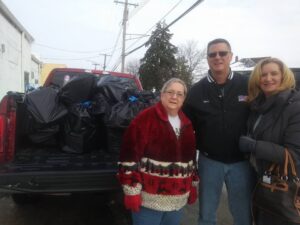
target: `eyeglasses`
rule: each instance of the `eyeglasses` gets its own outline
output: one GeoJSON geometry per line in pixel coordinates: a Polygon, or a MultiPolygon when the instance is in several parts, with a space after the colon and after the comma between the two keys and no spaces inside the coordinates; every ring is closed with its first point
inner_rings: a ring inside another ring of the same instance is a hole
{"type": "Polygon", "coordinates": [[[180,92],[177,92],[175,91],[170,90],[168,91],[163,92],[166,93],[169,97],[173,97],[174,95],[179,98],[183,98],[184,97],[184,93],[180,92]]]}
{"type": "Polygon", "coordinates": [[[215,58],[218,54],[220,57],[224,57],[227,56],[229,52],[227,51],[220,51],[218,52],[214,52],[208,53],[208,57],[211,58],[215,58]]]}

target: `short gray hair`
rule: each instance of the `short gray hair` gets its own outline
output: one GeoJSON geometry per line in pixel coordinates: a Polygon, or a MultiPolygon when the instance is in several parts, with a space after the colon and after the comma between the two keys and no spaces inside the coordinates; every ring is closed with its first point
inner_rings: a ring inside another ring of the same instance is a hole
{"type": "Polygon", "coordinates": [[[172,78],[170,79],[164,83],[164,84],[161,90],[161,93],[164,93],[169,86],[174,83],[179,83],[183,85],[184,89],[184,94],[186,97],[187,91],[187,87],[184,81],[178,78],[172,78]]]}

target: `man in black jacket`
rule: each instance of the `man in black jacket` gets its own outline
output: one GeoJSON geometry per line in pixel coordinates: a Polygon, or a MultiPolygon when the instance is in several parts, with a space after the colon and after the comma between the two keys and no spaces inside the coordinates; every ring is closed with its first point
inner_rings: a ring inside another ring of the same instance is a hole
{"type": "Polygon", "coordinates": [[[228,194],[229,207],[234,220],[234,225],[251,225],[251,213],[250,206],[253,183],[253,173],[246,155],[239,150],[238,143],[239,137],[245,130],[248,113],[248,109],[246,101],[247,97],[247,77],[241,75],[231,71],[230,64],[232,57],[231,47],[228,41],[224,39],[215,39],[208,43],[207,50],[207,60],[210,68],[206,77],[197,82],[191,89],[186,99],[184,106],[184,110],[187,116],[191,119],[196,133],[197,147],[200,152],[199,157],[199,174],[200,178],[199,197],[199,225],[216,225],[216,213],[222,191],[223,183],[225,182],[228,194]]]}

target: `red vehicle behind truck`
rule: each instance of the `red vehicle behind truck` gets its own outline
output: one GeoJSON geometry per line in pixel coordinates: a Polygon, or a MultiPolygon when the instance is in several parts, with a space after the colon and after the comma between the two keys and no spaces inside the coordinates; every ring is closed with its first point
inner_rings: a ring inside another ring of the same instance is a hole
{"type": "MultiPolygon", "coordinates": [[[[22,203],[27,202],[39,195],[47,194],[110,191],[119,189],[119,185],[116,179],[117,163],[117,154],[113,154],[103,147],[86,152],[82,154],[74,154],[61,151],[58,145],[44,145],[36,144],[24,139],[24,133],[21,128],[24,118],[24,112],[22,108],[24,104],[24,93],[19,93],[9,92],[2,100],[0,104],[0,193],[11,194],[13,199],[16,203],[22,203]]],[[[59,89],[63,87],[65,81],[71,79],[85,75],[92,75],[100,77],[111,77],[116,78],[116,82],[121,82],[126,81],[133,89],[142,90],[142,86],[138,78],[134,75],[114,72],[107,72],[96,70],[89,71],[81,69],[59,68],[61,69],[54,69],[49,75],[45,82],[44,87],[51,86],[55,86],[59,89]]]]}

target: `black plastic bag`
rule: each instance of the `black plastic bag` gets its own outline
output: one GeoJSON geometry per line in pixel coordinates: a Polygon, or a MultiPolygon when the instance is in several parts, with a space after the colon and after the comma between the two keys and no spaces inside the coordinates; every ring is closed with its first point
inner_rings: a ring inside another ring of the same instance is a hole
{"type": "Polygon", "coordinates": [[[58,93],[57,89],[55,89],[51,87],[46,87],[31,92],[25,95],[24,103],[26,104],[27,109],[32,115],[36,122],[43,124],[47,124],[55,122],[59,120],[64,117],[67,113],[67,109],[66,108],[63,104],[59,103],[57,93],[58,93]]]}
{"type": "Polygon", "coordinates": [[[108,152],[115,155],[118,155],[120,151],[121,147],[121,145],[124,133],[125,133],[125,128],[119,128],[111,127],[107,127],[107,138],[108,152]]]}
{"type": "Polygon", "coordinates": [[[38,127],[36,127],[34,132],[28,134],[28,138],[30,139],[32,143],[45,145],[48,146],[56,146],[58,142],[58,136],[57,136],[59,133],[59,127],[58,123],[57,125],[53,124],[55,125],[50,125],[38,127]]]}
{"type": "Polygon", "coordinates": [[[131,120],[139,113],[140,109],[140,104],[137,102],[119,102],[119,103],[113,106],[110,114],[106,115],[105,120],[106,125],[112,127],[120,127],[118,128],[126,127],[130,124],[131,120]]]}
{"type": "Polygon", "coordinates": [[[109,114],[111,111],[111,107],[112,107],[109,103],[107,97],[101,93],[98,93],[94,95],[92,100],[92,104],[90,108],[88,110],[91,115],[102,115],[109,114]]]}
{"type": "Polygon", "coordinates": [[[144,104],[145,102],[145,107],[148,107],[155,104],[160,101],[160,94],[157,92],[155,92],[155,93],[151,91],[144,90],[139,92],[138,97],[139,101],[143,102],[144,104]]]}
{"type": "Polygon", "coordinates": [[[120,78],[121,77],[110,76],[112,75],[107,75],[105,76],[101,76],[97,82],[97,86],[96,91],[97,93],[101,93],[107,101],[110,106],[112,106],[117,103],[121,101],[123,95],[128,89],[132,89],[132,85],[129,80],[120,78]]]}
{"type": "Polygon", "coordinates": [[[94,94],[96,82],[96,76],[95,76],[91,74],[82,74],[84,75],[80,76],[74,78],[69,81],[63,86],[59,92],[59,97],[62,102],[68,105],[71,105],[75,103],[79,103],[83,101],[90,100],[94,94]]]}
{"type": "Polygon", "coordinates": [[[139,91],[130,89],[125,92],[124,92],[122,97],[122,101],[121,101],[113,106],[110,113],[105,115],[104,120],[107,126],[114,127],[127,127],[133,119],[137,116],[139,112],[154,104],[158,101],[157,97],[154,93],[147,91],[139,91]]]}
{"type": "Polygon", "coordinates": [[[95,120],[88,112],[89,104],[81,103],[73,105],[69,108],[69,112],[68,116],[63,125],[63,131],[62,150],[66,152],[73,153],[82,153],[87,152],[95,148],[96,136],[96,125],[95,120]]]}
{"type": "Polygon", "coordinates": [[[137,89],[137,87],[134,80],[129,78],[124,77],[120,77],[111,75],[102,75],[98,77],[97,86],[98,87],[104,85],[118,85],[122,87],[123,87],[124,90],[129,89],[137,89]]]}
{"type": "Polygon", "coordinates": [[[56,146],[58,143],[59,126],[59,122],[57,121],[52,123],[46,124],[42,124],[36,121],[33,116],[27,109],[27,108],[26,104],[22,103],[18,104],[17,117],[18,119],[16,133],[17,131],[17,137],[19,138],[16,143],[21,145],[25,142],[29,140],[31,143],[38,144],[44,146],[56,146]]]}

